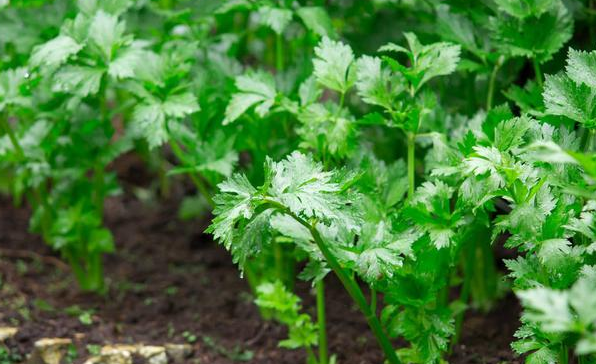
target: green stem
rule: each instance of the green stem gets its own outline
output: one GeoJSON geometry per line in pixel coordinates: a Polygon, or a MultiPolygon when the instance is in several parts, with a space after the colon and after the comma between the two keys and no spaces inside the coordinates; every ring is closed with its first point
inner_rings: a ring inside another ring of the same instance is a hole
{"type": "Polygon", "coordinates": [[[19,159],[24,160],[25,156],[24,151],[14,133],[8,122],[4,116],[4,114],[0,119],[0,125],[5,132],[8,136],[16,152],[19,159]]]}
{"type": "Polygon", "coordinates": [[[81,289],[85,290],[86,282],[85,284],[86,278],[86,274],[84,270],[79,263],[73,256],[73,254],[69,253],[65,253],[66,257],[73,272],[78,281],[81,288],[81,289]]]}
{"type": "Polygon", "coordinates": [[[377,309],[377,291],[373,288],[372,288],[370,293],[371,295],[370,301],[371,311],[375,313],[376,315],[377,309]]]}
{"type": "Polygon", "coordinates": [[[319,364],[328,364],[329,361],[328,354],[327,333],[326,328],[325,289],[324,282],[323,278],[316,283],[317,318],[318,322],[319,338],[319,364]]]}
{"type": "Polygon", "coordinates": [[[375,313],[371,311],[367,301],[355,280],[343,269],[324,242],[317,229],[300,218],[299,222],[309,229],[317,245],[321,251],[329,265],[342,283],[365,317],[369,325],[381,347],[388,361],[392,364],[401,364],[392,345],[384,331],[375,313]]]}
{"type": "MultiPolygon", "coordinates": [[[[466,305],[470,302],[473,302],[475,306],[487,311],[492,307],[493,303],[496,299],[498,290],[498,275],[491,243],[491,230],[482,224],[476,224],[471,226],[462,236],[463,246],[462,260],[463,272],[463,283],[460,295],[459,302],[466,305]]],[[[463,311],[456,316],[456,332],[452,340],[451,346],[452,348],[458,343],[460,338],[465,311],[463,311]]]]}
{"type": "Polygon", "coordinates": [[[476,110],[476,81],[475,83],[476,78],[476,74],[472,73],[468,73],[467,80],[466,78],[467,84],[467,92],[468,110],[470,114],[474,113],[476,110]]]}
{"type": "Polygon", "coordinates": [[[387,359],[390,364],[401,364],[401,363],[388,337],[384,331],[375,313],[373,313],[365,297],[358,284],[352,276],[345,271],[326,244],[315,226],[295,214],[282,204],[272,200],[265,200],[269,205],[282,211],[287,214],[310,231],[310,233],[329,266],[334,272],[346,290],[365,317],[367,322],[383,351],[387,359]]]}
{"type": "Polygon", "coordinates": [[[88,268],[88,274],[89,280],[87,289],[94,292],[102,292],[104,288],[104,281],[102,257],[102,253],[95,253],[91,255],[88,268]]]}
{"type": "Polygon", "coordinates": [[[251,288],[255,293],[259,282],[258,278],[254,270],[249,261],[247,261],[242,268],[242,273],[244,277],[246,277],[247,280],[251,288]]]}
{"type": "MultiPolygon", "coordinates": [[[[463,271],[464,279],[459,299],[460,303],[467,305],[469,299],[471,288],[472,283],[473,263],[473,247],[464,247],[465,251],[463,258],[463,271]]],[[[462,326],[463,324],[463,319],[465,314],[465,310],[461,311],[463,312],[459,312],[455,319],[455,333],[452,339],[451,344],[451,350],[458,344],[461,337],[462,326]]]]}
{"type": "Polygon", "coordinates": [[[535,59],[532,60],[536,80],[538,84],[542,89],[543,85],[543,78],[539,62],[535,59]]]}
{"type": "Polygon", "coordinates": [[[159,158],[158,175],[159,173],[159,188],[161,197],[166,199],[170,197],[170,186],[169,179],[167,175],[166,160],[165,158],[159,158]]]}
{"type": "MultiPolygon", "coordinates": [[[[202,180],[198,174],[199,173],[189,172],[188,174],[191,179],[199,191],[203,196],[212,208],[214,208],[215,204],[207,188],[202,180]]],[[[181,163],[186,164],[186,159],[182,150],[176,141],[172,139],[170,142],[174,155],[179,159],[181,163]]]]}
{"type": "Polygon", "coordinates": [[[43,182],[39,187],[33,190],[33,194],[34,198],[43,208],[43,212],[41,218],[42,230],[41,234],[44,239],[47,240],[51,230],[52,220],[55,215],[52,209],[49,204],[48,192],[46,191],[46,187],[47,183],[43,182]]]}
{"type": "Polygon", "coordinates": [[[104,206],[104,196],[103,192],[104,186],[104,170],[103,166],[98,162],[95,167],[94,174],[94,191],[95,203],[98,214],[101,218],[103,216],[104,206]]]}
{"type": "MultiPolygon", "coordinates": [[[[32,197],[27,198],[35,210],[39,206],[43,206],[43,211],[41,221],[41,234],[45,240],[49,233],[51,223],[49,219],[51,211],[47,203],[47,199],[45,193],[43,193],[42,185],[39,190],[37,189],[33,189],[32,197]]],[[[4,130],[7,135],[17,154],[17,156],[20,161],[24,161],[26,157],[24,150],[20,144],[13,130],[7,120],[7,118],[4,114],[0,116],[0,129],[4,130]]]]}
{"type": "Polygon", "coordinates": [[[100,292],[104,289],[103,271],[102,258],[101,254],[92,254],[86,258],[83,265],[77,257],[77,253],[73,251],[69,251],[64,253],[73,271],[81,289],[81,290],[91,292],[100,292]]]}
{"type": "Polygon", "coordinates": [[[193,182],[211,207],[211,208],[215,208],[215,203],[212,198],[211,195],[208,190],[204,183],[198,175],[194,173],[189,173],[190,177],[193,182]]]}
{"type": "Polygon", "coordinates": [[[296,262],[295,255],[291,253],[286,255],[285,260],[285,270],[284,270],[287,279],[286,286],[289,290],[294,290],[295,286],[296,270],[296,262]]]}
{"type": "Polygon", "coordinates": [[[589,0],[588,5],[588,14],[589,22],[589,26],[590,44],[593,44],[595,40],[594,37],[595,30],[594,25],[594,15],[593,8],[594,10],[595,1],[593,0],[589,0]]]}
{"type": "MultiPolygon", "coordinates": [[[[464,315],[465,317],[465,310],[458,313],[455,320],[455,333],[453,337],[451,342],[451,346],[450,351],[458,344],[461,337],[464,315]]],[[[467,304],[469,298],[470,288],[470,280],[465,278],[464,283],[461,291],[459,300],[464,304],[468,305],[467,304]]]]}
{"type": "Polygon", "coordinates": [[[279,73],[280,72],[284,70],[284,62],[285,64],[284,56],[283,39],[281,34],[276,34],[276,69],[279,73]]]}
{"type": "MultiPolygon", "coordinates": [[[[256,273],[250,261],[247,261],[242,268],[243,268],[242,273],[246,279],[248,283],[250,289],[252,293],[256,298],[257,294],[257,289],[260,283],[260,277],[256,273]]],[[[271,315],[269,314],[267,310],[259,306],[258,307],[261,318],[266,319],[270,319],[271,315]]]]}
{"type": "Polygon", "coordinates": [[[560,359],[561,364],[568,364],[569,362],[569,354],[567,346],[565,344],[561,344],[560,359]]]}
{"type": "Polygon", "coordinates": [[[286,279],[284,269],[284,256],[282,247],[278,242],[274,242],[273,245],[273,249],[275,265],[275,269],[276,275],[279,281],[285,284],[286,283],[286,279]]]}
{"type": "Polygon", "coordinates": [[[487,313],[493,305],[497,297],[498,285],[498,280],[497,269],[495,265],[496,261],[490,241],[490,233],[488,230],[484,230],[483,240],[477,240],[477,248],[476,252],[477,256],[475,260],[475,265],[480,265],[476,269],[477,273],[473,274],[477,281],[477,285],[481,294],[478,298],[474,297],[475,301],[479,303],[481,308],[487,313]]]}
{"type": "Polygon", "coordinates": [[[495,89],[496,79],[500,66],[499,62],[497,62],[494,67],[489,80],[487,99],[486,108],[487,111],[492,109],[493,103],[494,91],[495,89]]]}
{"type": "Polygon", "coordinates": [[[594,140],[594,139],[596,135],[596,129],[581,128],[582,133],[581,142],[581,147],[582,151],[587,152],[588,152],[593,148],[594,140]]]}
{"type": "Polygon", "coordinates": [[[407,157],[408,179],[408,198],[412,198],[414,194],[415,188],[415,141],[416,135],[411,132],[407,132],[407,157]]]}
{"type": "Polygon", "coordinates": [[[337,109],[333,115],[333,120],[335,120],[338,118],[341,111],[344,105],[345,101],[345,92],[341,92],[338,106],[339,105],[337,109]]]}
{"type": "Polygon", "coordinates": [[[586,152],[588,145],[589,134],[589,130],[585,127],[579,126],[579,130],[578,133],[580,137],[580,147],[582,151],[586,152]]]}
{"type": "Polygon", "coordinates": [[[315,354],[310,346],[308,346],[304,349],[306,349],[308,358],[307,363],[311,364],[319,364],[318,359],[317,361],[316,356],[315,354]]]}

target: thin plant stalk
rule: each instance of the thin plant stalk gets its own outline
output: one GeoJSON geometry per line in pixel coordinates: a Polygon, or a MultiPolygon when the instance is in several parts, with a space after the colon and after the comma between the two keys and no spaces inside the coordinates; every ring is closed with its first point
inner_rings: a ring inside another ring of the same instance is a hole
{"type": "MultiPolygon", "coordinates": [[[[459,301],[462,303],[467,305],[469,300],[472,283],[472,276],[474,268],[473,265],[473,254],[474,246],[470,247],[464,247],[465,251],[463,257],[463,284],[460,293],[459,301]]],[[[453,350],[454,346],[458,344],[461,337],[462,326],[465,313],[465,309],[464,311],[458,313],[455,319],[455,332],[451,340],[451,345],[450,350],[453,350]]]]}
{"type": "Polygon", "coordinates": [[[307,359],[307,363],[319,364],[319,363],[314,352],[310,346],[307,346],[306,348],[308,360],[307,359]]]}
{"type": "MultiPolygon", "coordinates": [[[[274,253],[276,277],[287,286],[288,280],[286,275],[284,254],[283,253],[283,247],[279,243],[275,242],[273,247],[274,253]]],[[[275,65],[277,72],[282,72],[284,68],[285,61],[284,56],[284,47],[282,34],[276,33],[275,40],[275,65]]],[[[284,129],[289,136],[289,126],[286,118],[283,118],[283,123],[284,129]]]]}
{"type": "MultiPolygon", "coordinates": [[[[32,194],[32,199],[30,196],[28,199],[34,209],[37,206],[43,206],[43,212],[41,222],[42,237],[46,238],[50,228],[49,214],[51,211],[47,205],[47,199],[43,190],[43,185],[37,189],[33,189],[32,194]]],[[[17,138],[12,128],[8,122],[4,113],[0,117],[0,130],[3,130],[8,136],[17,154],[18,158],[22,161],[26,159],[24,151],[17,138]]]]}
{"type": "Polygon", "coordinates": [[[589,0],[588,5],[588,9],[589,27],[590,31],[589,32],[590,40],[590,44],[594,44],[595,40],[594,36],[596,31],[594,24],[595,25],[594,19],[595,19],[593,10],[594,10],[595,5],[595,1],[593,0],[589,0]]]}
{"type": "Polygon", "coordinates": [[[24,151],[14,133],[14,132],[6,119],[4,116],[0,118],[0,125],[5,132],[8,136],[17,154],[20,159],[24,159],[25,157],[24,151]]]}
{"type": "Polygon", "coordinates": [[[565,344],[561,344],[560,357],[560,363],[563,364],[568,364],[569,362],[569,351],[566,345],[565,344]]]}
{"type": "Polygon", "coordinates": [[[355,279],[342,267],[324,241],[315,225],[308,222],[295,214],[285,206],[275,201],[269,200],[264,201],[271,206],[287,214],[303,226],[308,229],[314,241],[323,255],[328,265],[334,272],[346,290],[365,317],[367,322],[378,342],[387,360],[391,364],[401,364],[401,363],[387,335],[384,331],[379,320],[376,315],[372,310],[363,293],[355,279]]]}
{"type": "Polygon", "coordinates": [[[584,127],[580,128],[581,132],[581,148],[584,152],[588,152],[593,148],[594,140],[594,139],[596,135],[596,129],[594,129],[582,128],[584,127]]]}
{"type": "Polygon", "coordinates": [[[65,255],[79,283],[81,290],[91,292],[102,292],[104,288],[103,267],[101,254],[91,254],[87,260],[82,264],[79,259],[76,258],[76,254],[72,252],[67,252],[65,255]]]}
{"type": "Polygon", "coordinates": [[[414,194],[415,188],[415,143],[416,135],[411,132],[407,132],[407,161],[408,183],[408,198],[412,198],[414,194]]]}
{"type": "Polygon", "coordinates": [[[340,265],[324,242],[317,229],[298,217],[301,220],[296,220],[309,229],[317,245],[321,251],[329,265],[340,280],[365,317],[371,329],[383,351],[388,362],[392,364],[401,364],[401,363],[389,339],[383,329],[375,313],[372,312],[368,303],[365,297],[357,283],[340,265]]]}
{"type": "Polygon", "coordinates": [[[284,57],[283,38],[281,34],[276,34],[276,69],[279,73],[280,72],[284,70],[285,61],[284,57]]]}
{"type": "Polygon", "coordinates": [[[377,311],[377,303],[378,299],[377,294],[378,296],[376,289],[372,288],[370,293],[371,297],[370,300],[371,312],[372,310],[375,314],[377,311]]]}
{"type": "Polygon", "coordinates": [[[532,61],[535,75],[536,80],[539,86],[542,88],[544,83],[542,74],[540,64],[536,59],[532,59],[534,60],[532,61]]]}
{"type": "Polygon", "coordinates": [[[316,284],[317,317],[319,334],[319,364],[328,364],[329,360],[328,355],[328,346],[326,326],[326,319],[325,296],[325,289],[324,280],[320,279],[316,284]]]}
{"type": "Polygon", "coordinates": [[[499,59],[495,64],[491,73],[489,80],[487,96],[486,109],[487,111],[492,109],[495,90],[496,80],[498,72],[502,64],[501,59],[499,59]]]}
{"type": "MultiPolygon", "coordinates": [[[[259,277],[255,271],[254,267],[252,266],[250,260],[243,265],[242,276],[246,278],[250,289],[254,296],[257,296],[257,288],[259,285],[260,280],[259,277]]],[[[261,317],[268,320],[271,316],[269,312],[265,309],[257,305],[261,317]]]]}
{"type": "Polygon", "coordinates": [[[170,195],[170,181],[167,175],[167,171],[166,164],[167,162],[165,158],[159,158],[158,176],[160,193],[161,197],[165,198],[167,199],[170,195]]]}
{"type": "Polygon", "coordinates": [[[273,250],[275,266],[275,270],[277,278],[285,285],[286,281],[285,271],[284,266],[284,259],[283,248],[281,244],[277,242],[273,242],[273,250]]]}
{"type": "Polygon", "coordinates": [[[93,179],[95,196],[95,203],[98,214],[101,218],[103,216],[104,206],[104,197],[103,193],[104,185],[104,170],[103,166],[99,163],[97,163],[94,169],[94,174],[93,179]]]}
{"type": "MultiPolygon", "coordinates": [[[[206,200],[213,209],[215,204],[205,184],[197,173],[189,172],[188,174],[192,181],[194,183],[198,190],[206,200]]],[[[182,150],[176,141],[172,139],[170,143],[172,150],[174,154],[182,163],[186,163],[186,159],[182,150]]]]}
{"type": "MultiPolygon", "coordinates": [[[[453,350],[454,346],[458,344],[461,337],[462,328],[465,310],[458,313],[455,319],[455,332],[452,338],[450,350],[453,350]]],[[[467,304],[470,294],[471,284],[471,280],[467,273],[469,264],[465,263],[464,282],[461,290],[459,299],[461,303],[467,304]]]]}
{"type": "Polygon", "coordinates": [[[345,101],[345,92],[342,92],[340,95],[339,105],[338,112],[343,108],[345,101]]]}
{"type": "MultiPolygon", "coordinates": [[[[462,249],[462,263],[463,283],[460,291],[459,302],[466,305],[471,301],[477,303],[483,310],[488,311],[497,296],[498,288],[498,278],[493,251],[491,245],[491,234],[488,228],[481,224],[474,224],[464,234],[463,239],[464,243],[462,249]]],[[[461,331],[465,310],[458,313],[455,319],[455,334],[451,341],[451,349],[458,343],[461,336],[461,331]]]]}

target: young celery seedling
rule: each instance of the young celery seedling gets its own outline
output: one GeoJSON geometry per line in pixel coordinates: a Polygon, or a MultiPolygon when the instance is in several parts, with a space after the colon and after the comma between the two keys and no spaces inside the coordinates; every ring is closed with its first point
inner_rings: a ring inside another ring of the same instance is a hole
{"type": "Polygon", "coordinates": [[[334,272],[365,317],[387,359],[393,364],[401,363],[385,332],[354,277],[344,266],[337,254],[337,244],[350,244],[342,239],[354,236],[358,229],[354,213],[350,211],[350,201],[344,194],[351,181],[334,181],[338,176],[332,172],[324,172],[321,165],[313,162],[309,157],[296,152],[280,163],[269,161],[266,166],[266,183],[259,189],[254,188],[244,176],[236,175],[219,186],[222,193],[214,199],[218,205],[215,211],[216,217],[209,229],[220,242],[233,253],[234,259],[242,268],[248,258],[259,253],[269,243],[272,230],[290,231],[314,243],[305,247],[313,260],[321,262],[334,272]]]}

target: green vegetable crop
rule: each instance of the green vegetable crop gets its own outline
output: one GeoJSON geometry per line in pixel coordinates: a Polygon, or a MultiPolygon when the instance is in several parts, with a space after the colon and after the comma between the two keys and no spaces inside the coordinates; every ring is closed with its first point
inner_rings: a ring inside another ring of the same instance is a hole
{"type": "Polygon", "coordinates": [[[212,211],[214,217],[208,231],[229,251],[249,285],[262,316],[288,326],[288,338],[279,343],[285,348],[306,350],[308,364],[331,364],[340,359],[328,345],[325,287],[331,276],[337,278],[368,325],[388,363],[445,363],[460,338],[466,310],[488,312],[512,289],[524,308],[512,347],[529,364],[596,363],[596,49],[596,9],[592,0],[412,0],[330,1],[312,0],[34,0],[0,0],[0,186],[17,204],[26,203],[32,210],[31,229],[68,261],[83,290],[105,291],[102,256],[115,251],[113,235],[104,224],[104,202],[126,188],[113,167],[123,155],[135,153],[155,177],[154,199],[168,195],[171,181],[188,178],[197,193],[184,201],[181,215],[188,217],[212,211]],[[309,310],[295,292],[296,280],[310,281],[316,295],[316,309],[309,310]],[[504,250],[511,256],[500,264],[494,252],[504,250]]]}

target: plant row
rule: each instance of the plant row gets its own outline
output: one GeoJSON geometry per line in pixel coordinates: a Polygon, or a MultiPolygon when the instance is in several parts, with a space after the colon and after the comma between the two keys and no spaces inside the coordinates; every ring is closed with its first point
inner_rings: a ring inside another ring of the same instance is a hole
{"type": "Polygon", "coordinates": [[[596,25],[592,2],[572,0],[394,1],[231,1],[133,0],[23,1],[0,2],[0,186],[17,204],[26,203],[32,210],[31,229],[68,261],[83,290],[105,292],[102,256],[114,251],[113,236],[104,225],[105,199],[123,192],[113,163],[127,153],[141,157],[153,177],[146,192],[154,199],[167,198],[173,180],[188,179],[197,193],[182,201],[180,217],[194,217],[212,211],[215,216],[208,230],[229,252],[250,286],[263,319],[273,319],[288,327],[288,337],[280,346],[306,351],[308,364],[329,364],[338,360],[327,348],[325,282],[334,274],[365,319],[388,363],[444,363],[460,338],[465,312],[471,308],[488,311],[512,288],[525,308],[512,347],[530,363],[594,363],[596,352],[596,51],[590,51],[596,25]],[[297,279],[310,282],[316,295],[316,315],[311,315],[294,291],[297,279]],[[516,257],[505,261],[506,272],[500,272],[494,249],[510,249],[516,257]],[[407,346],[394,345],[399,337],[407,346]]]}

